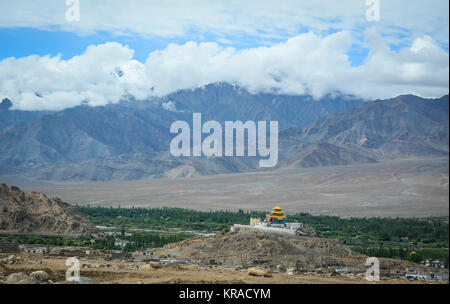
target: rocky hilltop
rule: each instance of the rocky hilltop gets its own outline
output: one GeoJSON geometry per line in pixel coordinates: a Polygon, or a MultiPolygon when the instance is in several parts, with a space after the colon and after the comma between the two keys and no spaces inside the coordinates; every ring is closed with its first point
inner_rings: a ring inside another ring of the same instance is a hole
{"type": "Polygon", "coordinates": [[[275,267],[279,265],[286,267],[295,265],[299,268],[308,269],[331,265],[336,266],[363,266],[366,257],[353,251],[336,240],[316,237],[303,237],[270,233],[258,231],[249,231],[239,230],[234,232],[220,233],[214,236],[193,238],[180,242],[165,245],[158,254],[167,254],[171,256],[189,259],[208,261],[212,259],[219,263],[245,267],[249,266],[262,265],[266,267],[275,267]]]}
{"type": "Polygon", "coordinates": [[[0,184],[0,233],[31,234],[54,235],[76,236],[83,235],[95,235],[99,232],[89,221],[85,216],[77,212],[68,204],[57,198],[47,198],[44,194],[33,192],[25,193],[18,188],[13,186],[10,188],[4,184],[0,184]]]}

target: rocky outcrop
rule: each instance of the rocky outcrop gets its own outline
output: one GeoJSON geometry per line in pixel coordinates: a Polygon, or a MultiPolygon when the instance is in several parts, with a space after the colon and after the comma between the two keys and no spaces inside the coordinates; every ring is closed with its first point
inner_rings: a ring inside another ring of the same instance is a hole
{"type": "MultiPolygon", "coordinates": [[[[297,268],[316,268],[325,265],[351,265],[355,264],[364,265],[364,256],[341,244],[336,240],[324,238],[278,234],[266,232],[238,230],[238,231],[212,236],[188,239],[181,242],[168,244],[157,254],[169,253],[175,256],[191,259],[206,261],[213,259],[218,263],[246,267],[264,266],[264,268],[289,267],[295,264],[297,268]]],[[[253,275],[260,275],[255,272],[253,275]]]]}
{"type": "Polygon", "coordinates": [[[0,233],[32,234],[73,236],[86,235],[95,235],[99,232],[86,217],[75,210],[68,204],[57,198],[48,198],[44,194],[33,192],[25,193],[18,188],[13,186],[10,188],[6,185],[0,183],[0,233]]]}
{"type": "Polygon", "coordinates": [[[263,268],[259,267],[252,267],[248,269],[248,274],[252,276],[267,277],[272,277],[272,274],[267,270],[263,268]]]}

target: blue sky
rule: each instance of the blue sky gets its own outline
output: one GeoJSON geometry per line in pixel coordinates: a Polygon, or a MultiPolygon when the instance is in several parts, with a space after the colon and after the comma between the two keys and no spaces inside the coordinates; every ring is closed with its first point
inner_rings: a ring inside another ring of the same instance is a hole
{"type": "Polygon", "coordinates": [[[155,94],[163,95],[179,89],[201,86],[208,82],[221,81],[237,82],[253,91],[275,90],[288,94],[311,94],[316,97],[337,90],[367,98],[390,97],[395,94],[412,93],[428,97],[448,93],[448,5],[448,0],[413,1],[395,0],[377,0],[380,6],[378,22],[367,20],[366,13],[369,8],[365,0],[334,1],[330,0],[298,0],[218,1],[196,0],[188,2],[182,0],[152,1],[137,0],[123,1],[70,0],[70,6],[64,0],[0,1],[0,10],[3,14],[0,20],[0,69],[6,80],[0,79],[0,97],[10,97],[18,108],[62,108],[92,99],[93,104],[116,102],[130,93],[145,99],[150,94],[147,87],[155,87],[155,94]],[[66,16],[75,3],[79,4],[80,21],[69,21],[66,16]],[[111,74],[118,69],[125,71],[126,77],[111,80],[111,74]],[[86,73],[90,68],[98,71],[100,78],[94,79],[86,73]],[[37,101],[34,97],[37,91],[42,98],[37,101]],[[58,79],[64,79],[63,85],[56,85],[58,79]],[[32,60],[25,57],[37,54],[32,60]],[[60,99],[70,100],[65,105],[60,99]]]}
{"type": "Polygon", "coordinates": [[[0,30],[0,40],[8,43],[3,44],[0,50],[0,58],[13,57],[23,57],[31,55],[38,55],[42,56],[47,55],[55,56],[61,54],[63,59],[69,59],[84,52],[89,45],[97,45],[112,41],[116,41],[129,46],[135,50],[135,58],[140,61],[145,61],[149,53],[157,49],[161,49],[166,47],[168,41],[163,41],[156,39],[149,39],[139,36],[122,37],[114,36],[107,32],[97,32],[91,35],[85,36],[81,36],[76,33],[56,30],[43,30],[31,28],[4,28],[0,30]]]}
{"type": "MultiPolygon", "coordinates": [[[[128,45],[135,50],[135,58],[140,61],[145,61],[149,53],[155,50],[163,49],[170,43],[182,44],[189,41],[215,41],[220,43],[227,39],[236,49],[248,48],[277,43],[299,34],[310,31],[325,35],[341,30],[351,30],[359,41],[365,28],[376,25],[389,43],[392,49],[397,50],[421,35],[431,35],[442,48],[448,52],[448,1],[443,0],[427,1],[418,1],[380,0],[380,22],[370,22],[365,19],[365,13],[368,8],[364,0],[348,0],[338,6],[332,1],[280,1],[247,1],[254,5],[241,6],[232,1],[194,1],[188,5],[183,1],[167,1],[165,5],[158,1],[127,1],[136,4],[131,8],[127,5],[121,5],[121,1],[112,0],[102,6],[98,1],[86,0],[79,0],[80,10],[80,22],[69,22],[63,18],[69,8],[63,0],[57,6],[58,1],[39,0],[34,2],[18,0],[11,3],[4,1],[0,5],[6,17],[0,23],[0,41],[4,42],[0,50],[0,58],[34,55],[53,55],[62,54],[62,58],[66,59],[82,53],[89,45],[115,41],[128,45]],[[151,12],[162,10],[167,14],[167,18],[155,18],[151,12]],[[125,17],[135,22],[125,21],[121,18],[123,10],[130,10],[130,15],[125,17]],[[211,7],[201,12],[199,6],[211,7]],[[276,11],[285,4],[285,10],[276,11]],[[36,12],[30,20],[30,12],[36,12]],[[206,17],[217,18],[217,22],[206,17]],[[172,9],[179,5],[179,10],[172,9]],[[259,15],[256,8],[261,10],[259,15]]],[[[348,55],[355,66],[361,63],[369,50],[356,41],[348,55]]]]}
{"type": "MultiPolygon", "coordinates": [[[[63,59],[69,59],[84,52],[89,45],[97,45],[113,41],[127,45],[135,51],[133,58],[141,62],[145,62],[149,54],[154,51],[166,48],[169,43],[182,44],[191,41],[194,36],[200,37],[200,33],[186,35],[186,37],[180,37],[165,39],[158,37],[145,37],[138,35],[117,36],[105,31],[97,32],[86,36],[82,36],[72,32],[57,30],[43,30],[31,28],[19,27],[21,28],[0,28],[0,40],[5,42],[0,50],[0,59],[10,57],[14,57],[18,58],[33,55],[46,56],[44,55],[56,56],[60,54],[63,59]]],[[[284,39],[265,39],[263,45],[251,37],[228,37],[233,41],[232,45],[237,49],[242,49],[282,42],[284,39]]],[[[348,54],[353,65],[360,65],[364,60],[368,53],[368,49],[359,45],[353,45],[348,54]]],[[[197,39],[198,42],[217,41],[213,35],[202,33],[201,39],[197,39]]],[[[399,47],[393,44],[392,49],[396,50],[399,47]]],[[[218,43],[227,46],[229,43],[218,43]]]]}

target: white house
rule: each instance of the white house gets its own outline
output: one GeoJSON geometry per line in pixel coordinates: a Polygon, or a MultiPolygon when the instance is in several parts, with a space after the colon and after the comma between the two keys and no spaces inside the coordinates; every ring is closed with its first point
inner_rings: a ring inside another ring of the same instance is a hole
{"type": "Polygon", "coordinates": [[[48,248],[36,247],[26,247],[23,249],[25,253],[34,254],[44,254],[48,252],[47,249],[48,248]]]}

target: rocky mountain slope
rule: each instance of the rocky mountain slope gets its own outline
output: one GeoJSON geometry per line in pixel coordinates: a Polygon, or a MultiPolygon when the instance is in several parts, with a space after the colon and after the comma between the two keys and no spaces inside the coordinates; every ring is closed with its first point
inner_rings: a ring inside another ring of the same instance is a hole
{"type": "Polygon", "coordinates": [[[333,145],[325,142],[318,142],[307,146],[298,153],[283,162],[288,166],[292,168],[303,168],[338,165],[348,165],[360,163],[376,163],[378,159],[374,156],[368,154],[370,153],[364,153],[352,148],[333,145]]]}
{"type": "Polygon", "coordinates": [[[268,93],[258,93],[254,94],[249,92],[245,89],[236,85],[225,83],[214,83],[192,90],[182,90],[169,95],[156,101],[162,106],[167,109],[185,113],[200,112],[204,117],[204,121],[211,119],[221,122],[226,120],[233,121],[239,120],[244,121],[250,120],[254,121],[263,120],[269,120],[278,121],[280,129],[286,129],[292,127],[304,127],[325,116],[332,113],[341,113],[360,104],[365,100],[351,96],[339,94],[333,95],[329,94],[317,100],[308,95],[284,95],[268,93]]]}
{"type": "Polygon", "coordinates": [[[305,128],[292,128],[281,132],[280,139],[281,158],[284,164],[292,164],[298,167],[305,167],[331,165],[343,165],[355,163],[369,163],[385,158],[420,156],[448,156],[449,150],[449,95],[436,99],[426,99],[411,95],[403,95],[392,99],[367,102],[342,113],[334,113],[318,120],[305,128]]]}
{"type": "Polygon", "coordinates": [[[13,186],[10,188],[4,184],[0,184],[0,233],[31,234],[56,235],[78,236],[81,235],[95,235],[99,232],[89,221],[85,216],[75,211],[69,204],[65,203],[58,198],[48,198],[43,194],[33,192],[25,193],[18,188],[13,186]]]}
{"type": "MultiPolygon", "coordinates": [[[[27,122],[13,124],[0,130],[0,175],[14,175],[32,180],[64,182],[96,182],[118,180],[134,180],[146,178],[173,178],[226,173],[237,173],[259,170],[257,158],[247,157],[189,158],[174,158],[169,155],[169,144],[173,136],[169,131],[170,124],[178,119],[192,123],[192,112],[202,112],[202,121],[213,119],[222,123],[226,120],[278,120],[280,129],[279,140],[279,167],[288,166],[296,168],[376,162],[385,158],[420,156],[448,156],[449,135],[448,126],[448,95],[438,99],[426,99],[411,95],[400,96],[392,99],[366,102],[349,96],[335,95],[316,100],[309,96],[292,96],[263,93],[252,94],[236,85],[219,83],[192,90],[183,90],[164,97],[143,101],[129,100],[119,104],[100,107],[81,106],[54,113],[46,113],[34,116],[27,122]]],[[[2,115],[13,115],[13,111],[3,109],[2,115]]]]}
{"type": "MultiPolygon", "coordinates": [[[[192,123],[192,112],[201,112],[203,121],[213,119],[222,122],[226,120],[278,120],[281,129],[297,126],[304,126],[327,114],[343,111],[361,103],[362,100],[349,96],[327,96],[318,101],[309,96],[293,96],[270,94],[251,94],[240,87],[224,83],[217,83],[193,90],[183,90],[164,97],[143,101],[129,100],[118,104],[99,107],[80,106],[53,113],[40,114],[31,112],[34,116],[26,123],[14,124],[0,131],[0,175],[22,175],[37,180],[64,181],[89,181],[130,180],[144,178],[176,177],[220,173],[243,172],[255,168],[257,160],[236,158],[216,159],[171,158],[168,152],[170,141],[173,137],[169,130],[171,123],[177,120],[182,120],[192,123]],[[190,166],[188,172],[179,167],[190,166]]],[[[15,112],[10,110],[1,112],[5,115],[13,116],[15,112]]]]}
{"type": "Polygon", "coordinates": [[[37,119],[42,115],[51,113],[52,112],[40,111],[30,111],[12,110],[12,102],[8,99],[4,98],[0,103],[0,130],[10,126],[25,124],[33,121],[37,119]]]}

